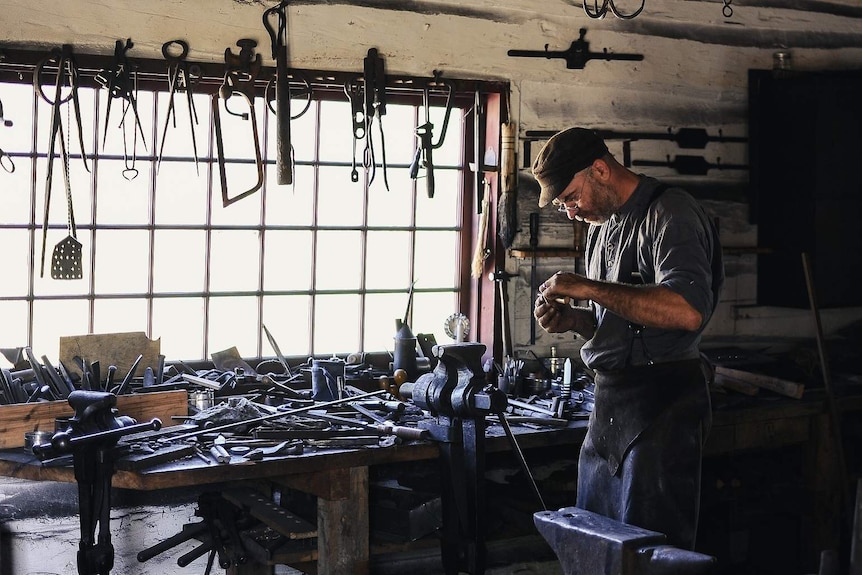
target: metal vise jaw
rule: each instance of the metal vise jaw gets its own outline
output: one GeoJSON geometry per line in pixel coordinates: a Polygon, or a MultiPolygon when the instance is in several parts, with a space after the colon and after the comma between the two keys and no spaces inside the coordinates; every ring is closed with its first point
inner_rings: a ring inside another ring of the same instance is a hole
{"type": "Polygon", "coordinates": [[[664,534],[620,522],[598,514],[575,507],[567,507],[554,511],[542,511],[534,514],[534,522],[538,530],[555,552],[566,575],[705,575],[713,571],[716,561],[714,557],[665,544],[666,538],[664,534]]]}
{"type": "Polygon", "coordinates": [[[416,405],[436,416],[463,418],[482,418],[486,415],[499,412],[506,408],[507,396],[498,390],[487,388],[481,358],[486,349],[485,345],[480,343],[464,342],[445,345],[436,345],[431,351],[439,360],[433,372],[420,375],[414,383],[404,383],[399,392],[405,396],[411,397],[416,405]]]}

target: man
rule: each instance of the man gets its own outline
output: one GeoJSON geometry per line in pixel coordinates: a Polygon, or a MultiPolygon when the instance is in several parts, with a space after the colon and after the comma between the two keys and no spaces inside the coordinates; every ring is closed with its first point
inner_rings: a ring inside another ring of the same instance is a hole
{"type": "Polygon", "coordinates": [[[554,333],[574,332],[587,340],[580,351],[585,365],[595,372],[595,406],[579,457],[577,506],[629,524],[665,533],[671,545],[693,550],[699,509],[702,447],[711,423],[709,392],[699,349],[701,334],[715,308],[724,277],[718,234],[703,208],[686,192],[633,172],[616,161],[601,138],[590,130],[574,127],[555,134],[540,151],[531,169],[541,188],[539,207],[552,203],[570,219],[589,222],[584,261],[585,275],[560,271],[541,284],[533,313],[544,330],[554,333]],[[569,301],[586,302],[586,307],[573,307],[569,301]]]}

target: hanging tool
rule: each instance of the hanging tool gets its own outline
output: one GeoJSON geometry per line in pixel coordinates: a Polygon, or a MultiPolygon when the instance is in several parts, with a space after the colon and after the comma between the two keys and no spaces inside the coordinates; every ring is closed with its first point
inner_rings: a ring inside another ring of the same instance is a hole
{"type": "Polygon", "coordinates": [[[380,58],[376,48],[369,48],[367,55],[364,60],[364,116],[366,125],[365,132],[365,150],[363,163],[366,170],[371,170],[371,175],[368,181],[369,185],[373,182],[376,174],[376,159],[373,145],[372,128],[375,118],[379,129],[382,158],[382,164],[385,189],[389,191],[386,160],[385,143],[382,118],[386,113],[386,82],[384,68],[384,60],[380,58]]]}
{"type": "Polygon", "coordinates": [[[1,122],[4,127],[12,127],[13,125],[13,121],[8,119],[4,117],[2,101],[0,101],[0,124],[1,122]]]}
{"type": "Polygon", "coordinates": [[[488,226],[490,214],[490,181],[484,178],[483,183],[484,191],[482,195],[481,214],[477,234],[471,268],[471,278],[477,279],[482,277],[486,259],[490,256],[491,250],[487,247],[488,241],[488,226]]]}
{"type": "Polygon", "coordinates": [[[255,94],[255,82],[261,70],[261,55],[253,52],[258,43],[252,39],[239,39],[236,44],[241,48],[238,55],[233,54],[230,48],[225,49],[225,71],[224,80],[217,94],[214,94],[212,99],[213,117],[218,157],[223,205],[225,207],[252,194],[262,187],[264,177],[263,168],[254,102],[255,94]],[[257,180],[254,185],[242,193],[229,198],[219,100],[224,100],[224,107],[229,114],[251,122],[257,180]],[[248,107],[248,112],[237,113],[230,110],[228,103],[235,94],[243,97],[248,107]]]}
{"type": "Polygon", "coordinates": [[[426,186],[428,197],[433,198],[435,190],[435,185],[433,167],[433,151],[443,145],[453,103],[453,87],[450,82],[441,80],[441,72],[434,70],[433,75],[433,80],[427,83],[423,91],[423,101],[425,117],[425,122],[414,130],[419,141],[419,145],[416,150],[414,158],[409,169],[410,177],[415,180],[418,176],[419,167],[424,167],[426,171],[426,186]],[[444,118],[438,142],[433,142],[433,130],[434,126],[430,121],[430,90],[432,86],[445,88],[447,93],[444,118]]]}
{"type": "Polygon", "coordinates": [[[672,161],[670,155],[667,155],[667,162],[647,160],[636,160],[632,161],[632,165],[637,166],[645,166],[668,167],[672,168],[680,174],[687,175],[706,175],[710,169],[726,169],[743,170],[748,169],[748,166],[739,164],[722,164],[719,157],[715,163],[710,163],[703,156],[685,155],[675,155],[672,161]]]}
{"type": "Polygon", "coordinates": [[[89,171],[84,148],[83,130],[77,89],[78,73],[70,45],[63,45],[62,49],[54,49],[37,65],[33,78],[35,91],[52,106],[51,132],[47,157],[48,163],[46,177],[43,235],[40,276],[44,276],[44,271],[53,171],[53,161],[56,142],[60,142],[61,156],[68,209],[70,235],[55,247],[56,272],[52,264],[52,277],[57,273],[56,279],[80,279],[82,273],[81,262],[81,245],[76,239],[69,170],[69,151],[67,145],[67,138],[62,125],[61,106],[70,101],[75,114],[82,157],[85,169],[89,171]],[[43,80],[56,68],[53,100],[46,95],[42,88],[43,80]],[[64,86],[69,89],[68,95],[63,95],[64,86]]]}
{"type": "MultiPolygon", "coordinates": [[[[517,199],[516,194],[517,184],[515,143],[517,131],[517,124],[511,120],[501,125],[500,181],[499,190],[499,197],[497,205],[497,234],[506,249],[511,247],[516,231],[517,209],[517,199]]],[[[506,93],[507,109],[509,99],[506,93]]]]}
{"type": "MultiPolygon", "coordinates": [[[[59,49],[55,48],[43,59],[37,65],[33,77],[35,89],[42,99],[52,106],[54,115],[59,120],[59,114],[60,106],[71,101],[74,111],[79,142],[83,163],[86,170],[90,172],[85,151],[83,130],[78,93],[78,67],[73,55],[71,45],[64,45],[59,49]],[[57,75],[54,84],[55,91],[53,100],[48,97],[43,90],[43,78],[49,77],[53,73],[57,75]],[[63,88],[68,88],[69,92],[63,96],[63,88]]],[[[62,124],[54,127],[52,118],[52,137],[49,149],[49,160],[53,158],[54,139],[62,129],[62,124]]],[[[65,143],[61,140],[61,145],[65,143]]]]}
{"type": "Polygon", "coordinates": [[[511,344],[511,336],[506,285],[509,279],[516,276],[505,271],[505,269],[499,269],[489,274],[489,280],[497,282],[500,301],[502,351],[504,360],[507,360],[512,353],[511,344]]]}
{"type": "MultiPolygon", "coordinates": [[[[720,128],[717,136],[712,136],[703,128],[680,128],[675,132],[669,127],[666,132],[630,132],[598,129],[594,130],[597,136],[605,140],[647,140],[670,141],[675,143],[682,149],[704,149],[709,142],[724,143],[745,143],[749,140],[744,137],[724,136],[720,128]]],[[[547,139],[554,135],[557,131],[535,130],[529,130],[525,132],[525,137],[529,139],[547,139]]]]}
{"type": "Polygon", "coordinates": [[[290,107],[290,89],[288,76],[287,55],[287,0],[282,0],[278,5],[268,9],[263,14],[263,23],[271,39],[272,58],[276,60],[276,119],[277,123],[276,146],[276,161],[277,181],[278,185],[289,185],[293,182],[292,161],[292,145],[290,127],[291,114],[290,107]],[[271,20],[274,16],[278,23],[274,26],[271,20]]]}
{"type": "MultiPolygon", "coordinates": [[[[99,72],[94,78],[96,82],[108,91],[108,96],[102,145],[105,145],[113,100],[119,98],[123,99],[127,106],[131,107],[137,129],[140,133],[142,141],[146,148],[146,143],[137,108],[136,93],[136,80],[133,80],[133,69],[129,62],[126,54],[133,46],[131,39],[127,39],[124,43],[118,39],[115,43],[114,58],[110,67],[99,72]]],[[[121,127],[125,121],[128,108],[124,107],[123,116],[121,122],[121,127]]]]}
{"type": "Polygon", "coordinates": [[[609,10],[617,17],[624,20],[633,19],[641,13],[645,5],[645,0],[641,0],[640,6],[633,12],[626,14],[617,9],[614,0],[603,0],[601,6],[599,6],[597,0],[593,0],[593,9],[589,8],[588,0],[584,0],[583,8],[586,15],[593,19],[603,19],[609,10]]]}
{"type": "Polygon", "coordinates": [[[8,174],[14,173],[15,169],[15,165],[13,161],[11,156],[1,149],[0,150],[0,165],[8,174]]]}
{"type": "MultiPolygon", "coordinates": [[[[529,216],[529,242],[531,254],[530,291],[531,294],[536,294],[538,290],[537,285],[537,258],[538,242],[539,212],[531,212],[529,216]]],[[[530,344],[535,344],[536,334],[536,320],[534,314],[531,313],[530,340],[530,344]]]]}
{"type": "Polygon", "coordinates": [[[483,106],[483,101],[480,90],[477,88],[474,92],[474,104],[472,109],[473,117],[473,161],[470,167],[473,173],[473,186],[476,192],[477,198],[476,204],[477,208],[477,213],[481,213],[481,208],[484,197],[483,182],[484,179],[483,172],[491,168],[484,163],[484,155],[485,117],[483,106]]]}
{"type": "Polygon", "coordinates": [[[70,183],[67,166],[64,168],[64,180],[66,191],[68,227],[68,235],[56,245],[52,253],[51,274],[52,279],[73,280],[83,278],[82,257],[82,245],[77,239],[70,183]]]}
{"type": "Polygon", "coordinates": [[[356,147],[357,141],[363,140],[366,136],[366,125],[360,87],[357,82],[346,81],[344,85],[344,91],[350,105],[352,122],[353,148],[351,176],[351,181],[355,183],[359,181],[359,174],[357,169],[356,154],[356,147]]]}
{"type": "MultiPolygon", "coordinates": [[[[129,158],[127,127],[125,120],[129,109],[131,105],[129,101],[124,101],[123,118],[121,124],[123,131],[123,149],[124,169],[122,172],[122,176],[129,181],[135,179],[139,172],[135,167],[135,163],[137,158],[137,132],[133,124],[132,129],[132,137],[131,160],[129,158]]],[[[133,93],[137,98],[137,75],[135,75],[133,93]]],[[[137,113],[135,113],[137,120],[137,113]]]]}
{"type": "MultiPolygon", "coordinates": [[[[15,170],[15,166],[11,156],[10,156],[0,148],[0,165],[6,172],[12,174],[15,170]]],[[[2,101],[0,101],[0,122],[5,127],[10,127],[14,124],[12,121],[4,117],[2,101]]]]}
{"type": "Polygon", "coordinates": [[[176,129],[176,110],[174,97],[177,92],[185,92],[188,109],[191,135],[196,171],[199,175],[199,162],[195,134],[195,125],[199,124],[193,99],[193,85],[199,81],[201,75],[200,68],[195,65],[189,66],[185,60],[189,52],[189,44],[183,40],[173,40],[164,43],[161,49],[163,56],[168,63],[167,73],[169,84],[169,99],[157,162],[157,171],[161,163],[169,121],[176,129]],[[174,53],[179,46],[179,54],[174,53]]]}
{"type": "Polygon", "coordinates": [[[643,54],[609,53],[606,48],[601,52],[590,52],[589,47],[589,42],[585,41],[586,28],[581,28],[578,40],[574,41],[566,51],[549,51],[546,43],[544,51],[534,50],[508,50],[507,55],[513,57],[543,57],[547,59],[559,58],[566,59],[567,69],[583,69],[588,61],[592,59],[613,60],[640,61],[644,59],[643,54]]]}
{"type": "MultiPolygon", "coordinates": [[[[305,114],[311,106],[313,91],[310,82],[305,74],[299,71],[293,71],[288,73],[288,79],[300,82],[300,87],[291,88],[288,82],[289,94],[291,102],[291,114],[290,119],[294,120],[305,114]],[[301,105],[297,107],[296,102],[302,100],[301,105]]],[[[269,79],[264,89],[264,98],[270,111],[277,116],[276,98],[275,94],[277,82],[277,77],[274,73],[269,79]]],[[[292,160],[293,150],[291,145],[291,162],[292,160]]]]}

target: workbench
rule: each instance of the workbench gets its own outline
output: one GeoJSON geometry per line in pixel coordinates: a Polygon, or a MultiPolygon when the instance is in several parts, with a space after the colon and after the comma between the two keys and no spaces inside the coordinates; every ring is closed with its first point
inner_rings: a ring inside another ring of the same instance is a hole
{"type": "MultiPolygon", "coordinates": [[[[137,471],[116,470],[112,487],[142,491],[151,491],[181,487],[202,488],[219,484],[252,484],[285,487],[317,497],[317,547],[282,555],[268,564],[257,561],[230,567],[227,575],[263,575],[273,573],[272,564],[286,564],[298,567],[315,565],[317,574],[360,575],[370,573],[369,510],[369,468],[378,465],[435,460],[439,455],[439,445],[430,441],[411,441],[392,445],[351,448],[309,449],[302,454],[250,462],[234,457],[231,464],[208,465],[195,458],[188,458],[137,471]]],[[[805,453],[806,501],[797,502],[811,519],[805,526],[804,542],[808,548],[800,553],[814,561],[821,550],[837,548],[840,531],[841,499],[828,416],[822,394],[812,389],[800,400],[769,396],[741,399],[725,404],[714,401],[713,424],[705,450],[705,459],[796,446],[805,453]]],[[[569,457],[575,457],[586,432],[587,422],[581,419],[562,427],[529,428],[516,425],[512,426],[520,448],[527,451],[563,445],[569,457]]],[[[0,475],[37,481],[75,482],[71,466],[46,466],[22,448],[0,451],[0,475]]],[[[511,447],[500,425],[488,425],[486,448],[488,452],[507,452],[511,447]]],[[[709,528],[702,516],[701,529],[709,528]]]]}
{"type": "MultiPolygon", "coordinates": [[[[217,484],[242,484],[275,485],[297,490],[317,497],[317,548],[283,555],[273,564],[306,565],[316,561],[316,573],[333,575],[360,575],[369,573],[369,467],[384,464],[436,459],[439,455],[438,444],[428,441],[413,441],[394,445],[351,448],[308,449],[301,455],[275,457],[253,462],[234,456],[230,464],[207,464],[193,457],[162,464],[138,471],[116,470],[111,485],[115,488],[148,491],[184,487],[205,487],[217,484]]],[[[71,465],[47,466],[23,448],[0,450],[0,475],[37,481],[76,482],[71,465]]],[[[586,420],[572,421],[565,427],[530,428],[512,425],[519,445],[523,450],[560,445],[579,445],[585,436],[586,420]]],[[[511,450],[510,445],[500,425],[488,425],[486,447],[489,452],[511,450]]],[[[274,567],[257,561],[227,568],[227,575],[271,575],[274,567]]]]}

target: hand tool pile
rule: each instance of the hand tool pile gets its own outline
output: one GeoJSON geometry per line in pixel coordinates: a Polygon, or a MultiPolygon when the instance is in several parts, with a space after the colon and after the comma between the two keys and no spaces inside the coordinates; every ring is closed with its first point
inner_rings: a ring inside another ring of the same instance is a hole
{"type": "MultiPolygon", "coordinates": [[[[290,369],[285,362],[264,359],[255,369],[240,359],[227,360],[219,355],[220,368],[195,369],[181,361],[165,367],[163,355],[155,369],[148,366],[137,376],[143,355],[139,355],[120,381],[114,364],[103,370],[99,359],[73,358],[81,376],[59,361],[56,368],[45,355],[40,362],[30,348],[22,348],[12,369],[3,369],[0,375],[0,403],[4,404],[68,399],[75,391],[103,392],[112,396],[183,390],[190,393],[189,413],[175,415],[181,424],[126,438],[116,446],[118,465],[126,469],[140,469],[188,457],[196,457],[210,464],[260,460],[269,457],[301,454],[304,448],[322,448],[390,445],[397,441],[422,439],[425,434],[407,422],[421,412],[396,399],[387,387],[370,392],[342,382],[334,401],[314,401],[310,378],[313,360],[290,369]],[[210,398],[210,405],[198,407],[190,399],[200,393],[210,398]]],[[[340,367],[353,381],[377,388],[383,386],[378,370],[363,363],[340,367]]]]}
{"type": "Polygon", "coordinates": [[[121,469],[136,470],[187,458],[196,458],[208,465],[243,463],[277,457],[300,455],[309,449],[350,448],[370,446],[389,446],[397,442],[424,439],[428,434],[414,425],[417,413],[408,409],[407,404],[391,398],[385,390],[366,392],[348,386],[345,397],[327,402],[299,398],[287,399],[278,406],[266,405],[241,396],[229,396],[225,401],[183,419],[183,423],[155,431],[129,436],[117,445],[122,452],[117,464],[121,469]]]}

